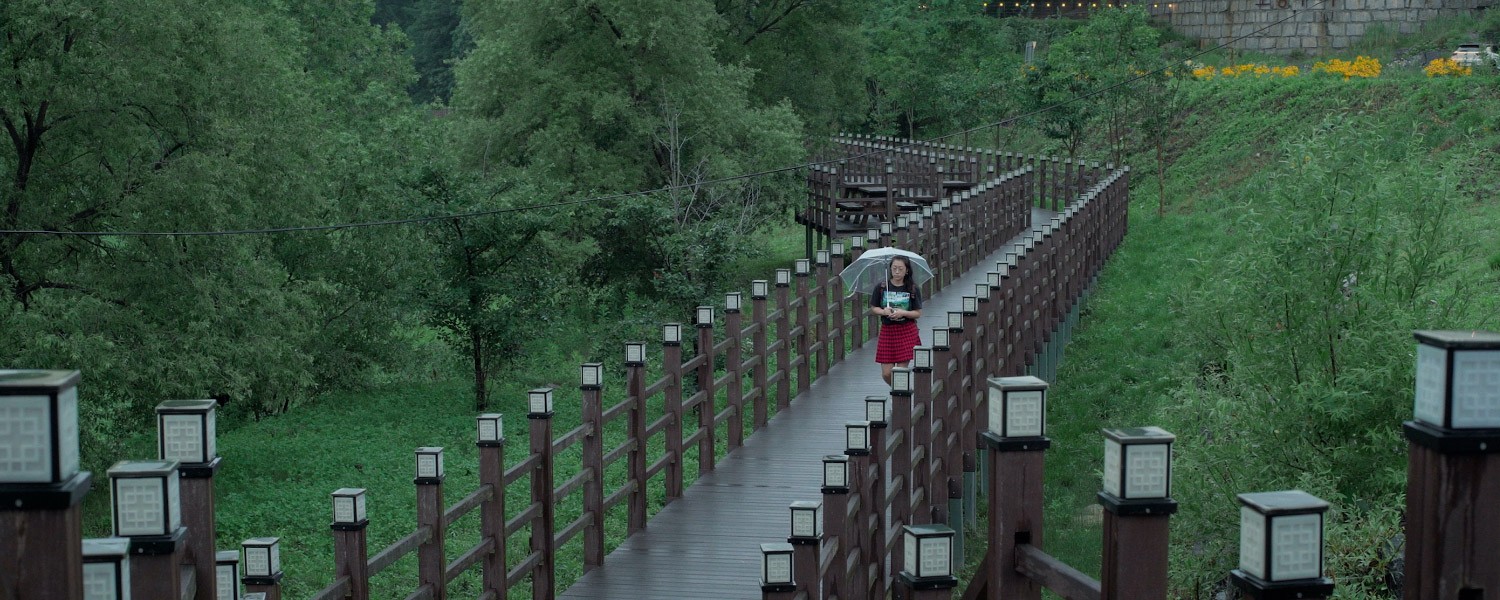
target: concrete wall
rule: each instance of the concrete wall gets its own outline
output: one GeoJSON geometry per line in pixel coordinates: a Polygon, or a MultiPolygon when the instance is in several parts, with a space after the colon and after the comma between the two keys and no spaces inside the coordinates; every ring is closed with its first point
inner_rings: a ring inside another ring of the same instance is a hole
{"type": "Polygon", "coordinates": [[[1154,17],[1169,21],[1173,29],[1185,35],[1201,39],[1211,47],[1245,36],[1230,45],[1242,50],[1282,54],[1299,51],[1309,54],[1317,54],[1347,49],[1377,23],[1399,33],[1414,33],[1424,22],[1443,17],[1471,14],[1494,0],[1321,0],[1183,0],[1175,2],[1154,1],[1148,9],[1154,17]]]}

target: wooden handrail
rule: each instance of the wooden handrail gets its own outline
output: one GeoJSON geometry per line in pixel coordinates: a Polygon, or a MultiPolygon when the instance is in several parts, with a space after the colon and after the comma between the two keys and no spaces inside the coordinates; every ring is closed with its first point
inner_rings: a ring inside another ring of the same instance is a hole
{"type": "Polygon", "coordinates": [[[1016,569],[1029,578],[1067,600],[1101,600],[1101,583],[1029,544],[1017,544],[1016,549],[1016,569]]]}

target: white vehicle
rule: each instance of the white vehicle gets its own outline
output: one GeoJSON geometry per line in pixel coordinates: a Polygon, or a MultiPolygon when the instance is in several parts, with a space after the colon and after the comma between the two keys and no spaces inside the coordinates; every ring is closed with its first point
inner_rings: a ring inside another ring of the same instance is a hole
{"type": "Polygon", "coordinates": [[[1462,66],[1477,67],[1488,64],[1492,67],[1500,68],[1500,54],[1496,54],[1495,45],[1483,45],[1475,43],[1459,45],[1451,57],[1454,62],[1462,66]]]}

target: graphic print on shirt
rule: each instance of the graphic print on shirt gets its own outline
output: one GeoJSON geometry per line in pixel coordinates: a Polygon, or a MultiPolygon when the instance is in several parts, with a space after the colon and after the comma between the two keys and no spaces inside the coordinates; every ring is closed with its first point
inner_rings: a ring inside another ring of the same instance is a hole
{"type": "Polygon", "coordinates": [[[911,299],[910,292],[886,290],[884,298],[884,305],[890,307],[900,310],[910,310],[911,299]]]}

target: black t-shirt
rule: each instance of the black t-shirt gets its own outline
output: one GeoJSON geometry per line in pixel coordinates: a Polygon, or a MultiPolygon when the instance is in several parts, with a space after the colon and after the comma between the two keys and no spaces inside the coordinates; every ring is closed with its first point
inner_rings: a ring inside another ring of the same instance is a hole
{"type": "MultiPolygon", "coordinates": [[[[891,306],[899,310],[910,310],[914,311],[922,309],[922,301],[920,289],[912,285],[909,279],[905,284],[898,286],[890,286],[888,282],[877,285],[871,295],[870,306],[875,307],[891,306]]],[[[907,322],[910,319],[902,318],[893,319],[881,315],[882,324],[891,324],[907,322]]]]}

